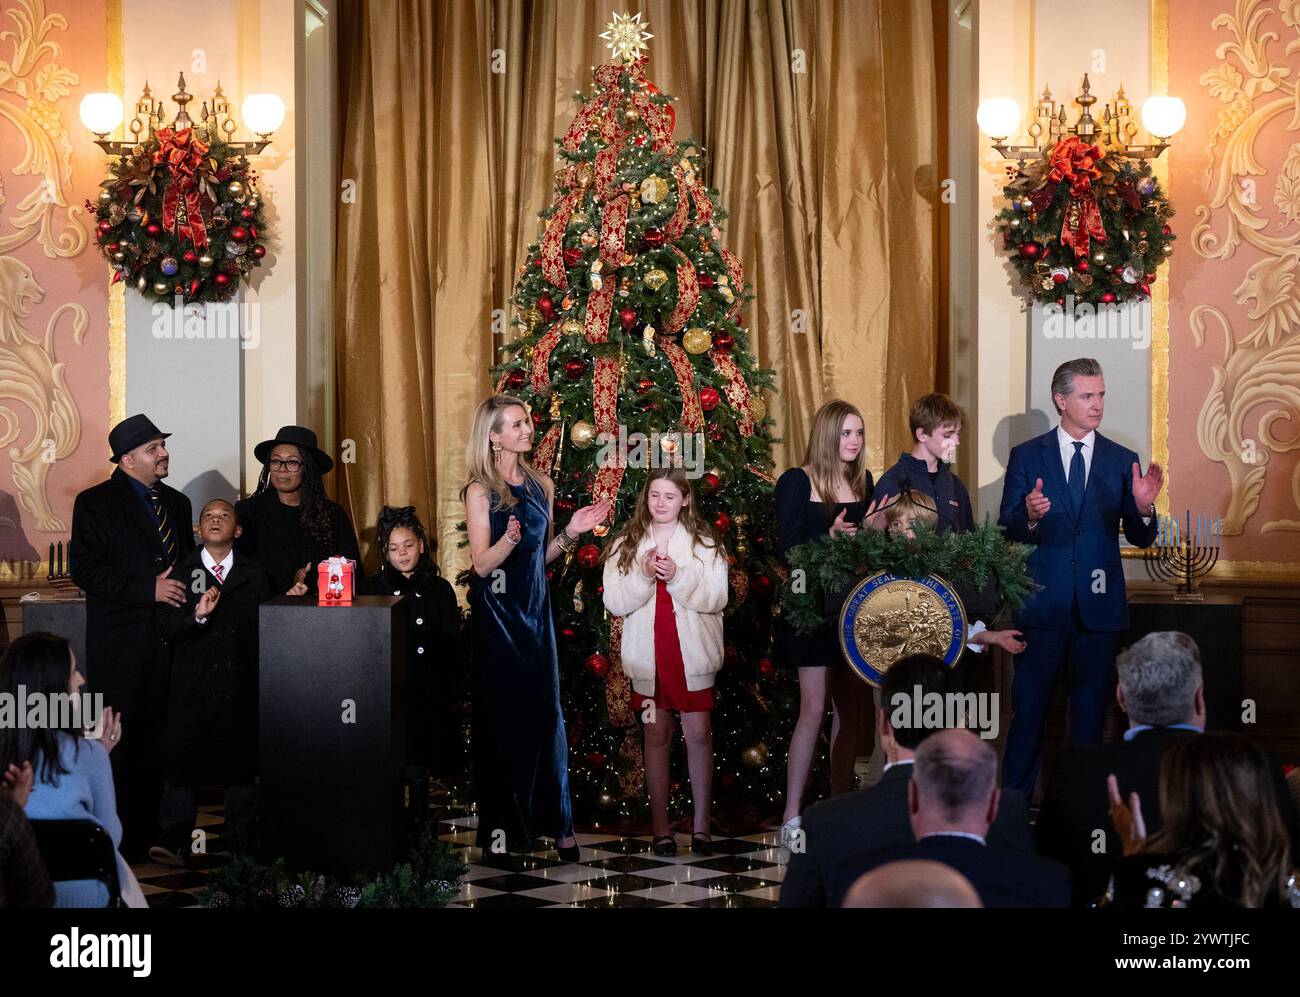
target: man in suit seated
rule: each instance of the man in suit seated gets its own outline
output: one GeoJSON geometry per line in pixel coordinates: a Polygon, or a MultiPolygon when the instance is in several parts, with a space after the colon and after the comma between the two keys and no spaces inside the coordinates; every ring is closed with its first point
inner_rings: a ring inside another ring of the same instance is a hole
{"type": "MultiPolygon", "coordinates": [[[[780,907],[825,907],[830,879],[838,863],[851,854],[895,844],[909,844],[914,840],[908,815],[907,788],[916,749],[935,728],[891,726],[890,717],[895,707],[916,695],[943,694],[952,686],[952,675],[939,659],[923,653],[901,658],[885,672],[876,720],[887,765],[878,784],[817,803],[804,814],[801,830],[804,837],[794,845],[779,899],[780,907]]],[[[1034,847],[1028,827],[1026,803],[1020,792],[1005,791],[989,840],[1004,848],[1032,852],[1034,847]]]]}
{"type": "Polygon", "coordinates": [[[978,895],[967,879],[950,867],[934,861],[910,860],[888,863],[861,876],[849,890],[843,904],[843,908],[937,908],[942,909],[983,907],[978,895]]]}
{"type": "Polygon", "coordinates": [[[932,734],[917,748],[908,793],[910,821],[916,840],[850,856],[839,863],[832,876],[829,901],[835,907],[861,875],[893,861],[934,860],[957,870],[973,885],[985,907],[1068,907],[1070,898],[1069,870],[1063,865],[1031,854],[988,845],[986,836],[998,813],[1000,793],[997,786],[997,756],[993,748],[969,730],[951,729],[932,734]]]}
{"type": "MultiPolygon", "coordinates": [[[[1196,642],[1183,632],[1150,632],[1117,657],[1118,707],[1128,715],[1129,726],[1122,741],[1070,748],[1062,756],[1048,785],[1036,829],[1040,853],[1069,865],[1074,881],[1074,903],[1082,906],[1102,896],[1123,848],[1109,817],[1108,775],[1116,775],[1121,797],[1127,802],[1134,791],[1140,795],[1148,835],[1157,833],[1162,827],[1158,788],[1161,759],[1166,748],[1177,740],[1202,733],[1206,719],[1201,660],[1196,642]]],[[[1279,807],[1294,844],[1296,840],[1296,812],[1279,765],[1275,767],[1279,807]]]]}

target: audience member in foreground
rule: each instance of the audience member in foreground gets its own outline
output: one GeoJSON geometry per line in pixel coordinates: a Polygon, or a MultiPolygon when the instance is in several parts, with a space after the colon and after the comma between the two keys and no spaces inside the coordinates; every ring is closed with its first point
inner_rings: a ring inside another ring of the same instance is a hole
{"type": "Polygon", "coordinates": [[[939,862],[924,860],[907,860],[889,863],[861,876],[850,889],[843,904],[844,908],[979,908],[983,906],[974,888],[959,872],[939,862]]]}
{"type": "MultiPolygon", "coordinates": [[[[120,852],[122,826],[117,813],[109,752],[123,739],[120,717],[106,708],[100,723],[100,738],[84,737],[81,731],[52,726],[0,728],[0,769],[31,763],[35,779],[25,810],[29,820],[93,820],[107,831],[118,851],[117,862],[121,896],[128,906],[147,907],[139,886],[120,852]]],[[[40,696],[53,703],[59,694],[77,695],[85,681],[76,669],[73,652],[64,638],[39,631],[18,636],[0,659],[0,689],[18,698],[20,687],[29,699],[40,696]]],[[[55,907],[95,907],[107,905],[108,890],[95,879],[55,882],[55,907]]]]}
{"type": "Polygon", "coordinates": [[[916,842],[883,848],[849,857],[839,864],[832,878],[830,901],[836,906],[861,874],[890,862],[912,859],[934,860],[949,866],[971,881],[985,907],[1063,907],[1069,905],[1070,889],[1068,868],[1032,854],[988,846],[986,837],[998,811],[997,758],[993,748],[967,729],[951,729],[932,734],[917,748],[907,800],[916,842]]]}
{"type": "MultiPolygon", "coordinates": [[[[901,658],[885,674],[876,720],[887,765],[878,784],[817,803],[803,814],[802,841],[795,841],[778,902],[783,907],[825,907],[831,879],[838,863],[849,856],[885,846],[911,844],[914,839],[908,812],[908,787],[916,749],[935,729],[922,727],[893,727],[890,721],[898,705],[909,703],[919,690],[922,699],[932,693],[942,694],[949,688],[950,672],[939,659],[922,653],[901,658]]],[[[1002,793],[998,814],[989,832],[990,842],[997,847],[1033,852],[1024,799],[1016,790],[1002,793]]],[[[910,716],[913,711],[906,709],[899,715],[910,716]]]]}
{"type": "MultiPolygon", "coordinates": [[[[1122,799],[1136,792],[1142,800],[1147,830],[1153,835],[1163,827],[1157,791],[1161,760],[1169,746],[1202,733],[1206,716],[1200,654],[1194,640],[1182,632],[1150,632],[1117,657],[1119,708],[1128,715],[1129,727],[1121,741],[1069,748],[1062,756],[1049,783],[1036,829],[1039,852],[1072,868],[1075,905],[1086,905],[1100,898],[1122,854],[1121,843],[1114,837],[1108,812],[1107,778],[1115,776],[1122,799]]],[[[1280,811],[1294,841],[1295,807],[1288,794],[1280,766],[1272,766],[1271,776],[1280,811]]]]}
{"type": "Polygon", "coordinates": [[[25,815],[24,809],[34,781],[34,772],[29,762],[20,767],[9,764],[0,781],[0,908],[48,907],[53,903],[54,893],[30,824],[25,815]]]}
{"type": "Polygon", "coordinates": [[[1183,740],[1168,748],[1161,765],[1159,795],[1165,825],[1160,833],[1147,837],[1141,798],[1135,792],[1122,799],[1114,776],[1109,781],[1111,815],[1125,851],[1105,898],[1116,907],[1189,907],[1212,908],[1300,906],[1300,889],[1290,861],[1288,837],[1276,803],[1270,764],[1262,750],[1238,734],[1214,732],[1183,740]]]}

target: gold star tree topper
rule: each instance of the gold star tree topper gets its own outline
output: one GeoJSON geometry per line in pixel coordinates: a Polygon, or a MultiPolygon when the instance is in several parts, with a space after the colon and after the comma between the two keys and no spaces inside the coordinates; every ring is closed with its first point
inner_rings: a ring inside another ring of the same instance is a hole
{"type": "Polygon", "coordinates": [[[634,62],[644,50],[648,50],[647,41],[654,37],[648,31],[648,22],[642,25],[640,12],[630,16],[613,12],[613,22],[606,24],[608,30],[598,36],[608,42],[607,47],[626,63],[634,62]]]}

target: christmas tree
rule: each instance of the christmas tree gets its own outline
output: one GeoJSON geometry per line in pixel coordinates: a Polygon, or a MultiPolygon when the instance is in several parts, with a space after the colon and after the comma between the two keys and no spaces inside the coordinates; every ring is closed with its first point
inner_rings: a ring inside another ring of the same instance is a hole
{"type": "MultiPolygon", "coordinates": [[[[594,69],[596,93],[578,96],[579,109],[559,145],[554,200],[540,213],[541,233],[518,272],[513,296],[519,335],[507,348],[512,359],[495,369],[497,390],[521,396],[530,406],[537,433],[532,463],[555,480],[557,530],[579,506],[608,497],[614,499],[613,517],[549,572],[557,624],[562,694],[570,744],[570,780],[576,816],[588,822],[633,817],[644,804],[640,727],[628,681],[617,664],[621,620],[608,618],[601,599],[601,557],[615,526],[630,516],[649,467],[681,462],[693,476],[700,509],[721,536],[730,559],[731,597],[725,619],[727,661],[717,680],[714,731],[717,811],[722,819],[752,820],[778,805],[784,782],[785,743],[793,719],[791,678],[774,670],[768,655],[774,595],[780,579],[771,478],[772,431],[760,393],[773,385],[773,371],[759,369],[739,317],[748,292],[739,260],[721,245],[719,195],[702,184],[703,153],[695,142],[673,142],[675,117],[671,101],[647,79],[642,24],[617,15],[606,36],[619,59],[594,69]]],[[[685,778],[674,787],[673,814],[685,812],[685,778]]],[[[673,773],[686,771],[678,756],[673,773]]]]}

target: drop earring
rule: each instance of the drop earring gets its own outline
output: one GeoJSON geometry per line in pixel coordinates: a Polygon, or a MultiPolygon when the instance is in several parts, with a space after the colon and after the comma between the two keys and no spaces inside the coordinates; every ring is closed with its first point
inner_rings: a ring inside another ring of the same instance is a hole
{"type": "Polygon", "coordinates": [[[499,454],[502,450],[501,444],[494,440],[491,444],[491,448],[494,454],[499,454]]]}

